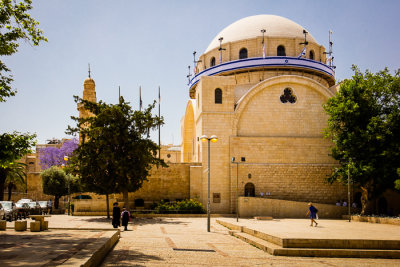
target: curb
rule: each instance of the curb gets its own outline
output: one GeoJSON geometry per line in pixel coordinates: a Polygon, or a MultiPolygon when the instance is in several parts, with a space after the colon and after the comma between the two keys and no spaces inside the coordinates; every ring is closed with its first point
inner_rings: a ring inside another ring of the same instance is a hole
{"type": "Polygon", "coordinates": [[[94,242],[90,243],[83,249],[74,255],[61,265],[63,266],[99,266],[103,260],[112,249],[119,240],[120,238],[120,232],[121,231],[117,230],[113,233],[108,230],[104,235],[94,242]]]}

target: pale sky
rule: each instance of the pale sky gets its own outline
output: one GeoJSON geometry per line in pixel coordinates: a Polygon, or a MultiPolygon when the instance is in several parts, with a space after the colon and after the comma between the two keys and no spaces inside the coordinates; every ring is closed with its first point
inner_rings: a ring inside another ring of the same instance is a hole
{"type": "MultiPolygon", "coordinates": [[[[0,133],[14,131],[36,133],[38,143],[44,143],[47,139],[68,137],[64,133],[68,125],[74,125],[70,117],[78,115],[72,95],[82,96],[83,82],[88,75],[88,63],[90,63],[98,99],[110,103],[116,103],[118,99],[118,86],[121,86],[121,93],[134,107],[138,108],[139,85],[142,87],[142,96],[145,106],[157,98],[159,85],[161,89],[161,112],[166,124],[161,128],[161,144],[180,144],[180,120],[184,114],[189,97],[186,77],[189,65],[193,66],[193,50],[199,55],[203,53],[211,41],[223,28],[244,17],[261,14],[271,14],[285,17],[299,24],[309,31],[318,42],[328,48],[328,31],[332,29],[337,81],[352,77],[351,65],[356,64],[363,70],[368,69],[374,72],[387,67],[393,72],[400,67],[400,34],[399,19],[400,1],[365,1],[332,1],[313,0],[291,1],[238,1],[232,0],[194,1],[150,0],[146,1],[60,0],[34,0],[32,16],[40,22],[40,27],[50,42],[34,47],[22,42],[18,53],[2,59],[11,70],[15,80],[13,84],[18,90],[17,95],[0,104],[0,133]]],[[[158,135],[155,131],[151,136],[158,142],[158,135]]]]}

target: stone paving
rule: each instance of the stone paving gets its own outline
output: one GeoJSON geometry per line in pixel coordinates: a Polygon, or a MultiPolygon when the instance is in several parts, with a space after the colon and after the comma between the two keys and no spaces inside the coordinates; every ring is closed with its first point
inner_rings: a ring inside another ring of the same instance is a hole
{"type": "MultiPolygon", "coordinates": [[[[133,224],[129,226],[129,231],[122,231],[120,240],[106,258],[101,266],[380,266],[400,266],[400,259],[365,259],[343,258],[309,258],[272,256],[228,234],[228,230],[215,222],[216,219],[236,221],[232,218],[211,218],[211,233],[206,232],[206,218],[162,218],[146,219],[133,219],[133,224]]],[[[64,215],[54,215],[48,219],[50,230],[38,233],[24,232],[19,232],[9,229],[0,233],[0,266],[55,266],[60,264],[89,242],[93,242],[102,233],[101,229],[111,229],[111,222],[104,217],[75,217],[64,215]],[[82,230],[63,230],[53,228],[78,229],[82,230]],[[83,230],[91,228],[96,230],[83,230]]],[[[374,231],[374,235],[379,236],[389,234],[398,235],[400,231],[400,226],[382,225],[372,229],[373,224],[328,220],[319,220],[319,227],[310,227],[308,219],[284,219],[273,221],[259,221],[240,219],[240,223],[244,225],[256,224],[273,229],[286,229],[280,231],[297,232],[300,236],[323,231],[330,234],[335,233],[336,228],[343,228],[343,233],[349,236],[356,233],[369,232],[374,231]]],[[[9,222],[6,226],[13,226],[9,222]]]]}
{"type": "Polygon", "coordinates": [[[73,255],[84,248],[89,244],[93,242],[97,242],[99,238],[106,232],[102,231],[84,231],[62,230],[52,230],[40,232],[32,232],[28,231],[22,232],[17,232],[8,228],[6,231],[0,232],[0,266],[57,266],[65,262],[73,255]]]}
{"type": "MultiPolygon", "coordinates": [[[[133,231],[122,232],[120,241],[106,259],[101,266],[379,266],[400,266],[400,260],[384,259],[365,259],[284,257],[272,256],[256,248],[229,235],[226,228],[216,223],[213,218],[210,234],[206,230],[206,218],[157,218],[155,219],[143,219],[134,221],[133,231]]],[[[316,231],[327,228],[312,228],[308,226],[309,220],[297,220],[297,224],[293,225],[293,220],[280,220],[274,223],[281,223],[281,227],[287,227],[297,228],[297,232],[316,231]]],[[[330,228],[331,233],[335,231],[335,222],[342,225],[343,221],[329,221],[320,220],[320,224],[330,228]]],[[[368,223],[354,226],[362,231],[363,227],[369,227],[368,223]]],[[[241,220],[243,225],[253,220],[241,220]]],[[[388,225],[380,225],[383,230],[388,225]]],[[[400,231],[400,226],[395,230],[400,231]]],[[[225,221],[228,218],[220,218],[225,221]]]]}

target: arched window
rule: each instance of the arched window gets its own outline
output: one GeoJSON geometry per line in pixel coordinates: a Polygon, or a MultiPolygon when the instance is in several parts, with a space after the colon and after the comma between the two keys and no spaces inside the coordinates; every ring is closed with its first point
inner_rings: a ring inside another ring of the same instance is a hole
{"type": "Polygon", "coordinates": [[[309,59],[314,60],[314,52],[312,49],[309,54],[309,59]]]}
{"type": "Polygon", "coordinates": [[[222,90],[218,88],[216,89],[215,90],[215,104],[222,104],[222,90]]]}
{"type": "Polygon", "coordinates": [[[212,66],[210,67],[215,66],[216,62],[215,64],[215,57],[212,57],[210,61],[210,66],[212,66]]]}
{"type": "Polygon", "coordinates": [[[248,57],[248,53],[246,48],[242,48],[239,52],[239,59],[244,59],[248,57]]]}
{"type": "Polygon", "coordinates": [[[277,56],[286,56],[285,49],[286,48],[282,45],[279,45],[277,48],[277,56]]]}
{"type": "Polygon", "coordinates": [[[245,188],[245,192],[244,196],[249,197],[254,197],[255,195],[255,187],[253,183],[246,183],[245,188]]]}

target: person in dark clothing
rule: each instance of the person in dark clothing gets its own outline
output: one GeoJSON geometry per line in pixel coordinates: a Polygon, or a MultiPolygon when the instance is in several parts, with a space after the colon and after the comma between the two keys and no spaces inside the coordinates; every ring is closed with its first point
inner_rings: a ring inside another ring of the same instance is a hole
{"type": "Polygon", "coordinates": [[[130,215],[129,210],[128,212],[124,206],[123,209],[123,210],[121,214],[122,224],[123,227],[124,225],[124,230],[127,231],[128,229],[127,230],[128,223],[130,220],[130,215]]]}
{"type": "Polygon", "coordinates": [[[308,214],[311,220],[311,225],[309,226],[313,226],[313,223],[315,223],[315,227],[317,227],[318,223],[315,220],[317,216],[318,209],[317,209],[313,206],[311,202],[309,203],[308,204],[309,208],[307,213],[306,216],[308,216],[308,214]]]}
{"type": "Polygon", "coordinates": [[[120,220],[121,209],[118,206],[118,202],[115,202],[113,205],[113,211],[112,224],[114,228],[118,228],[121,225],[120,220]]]}

